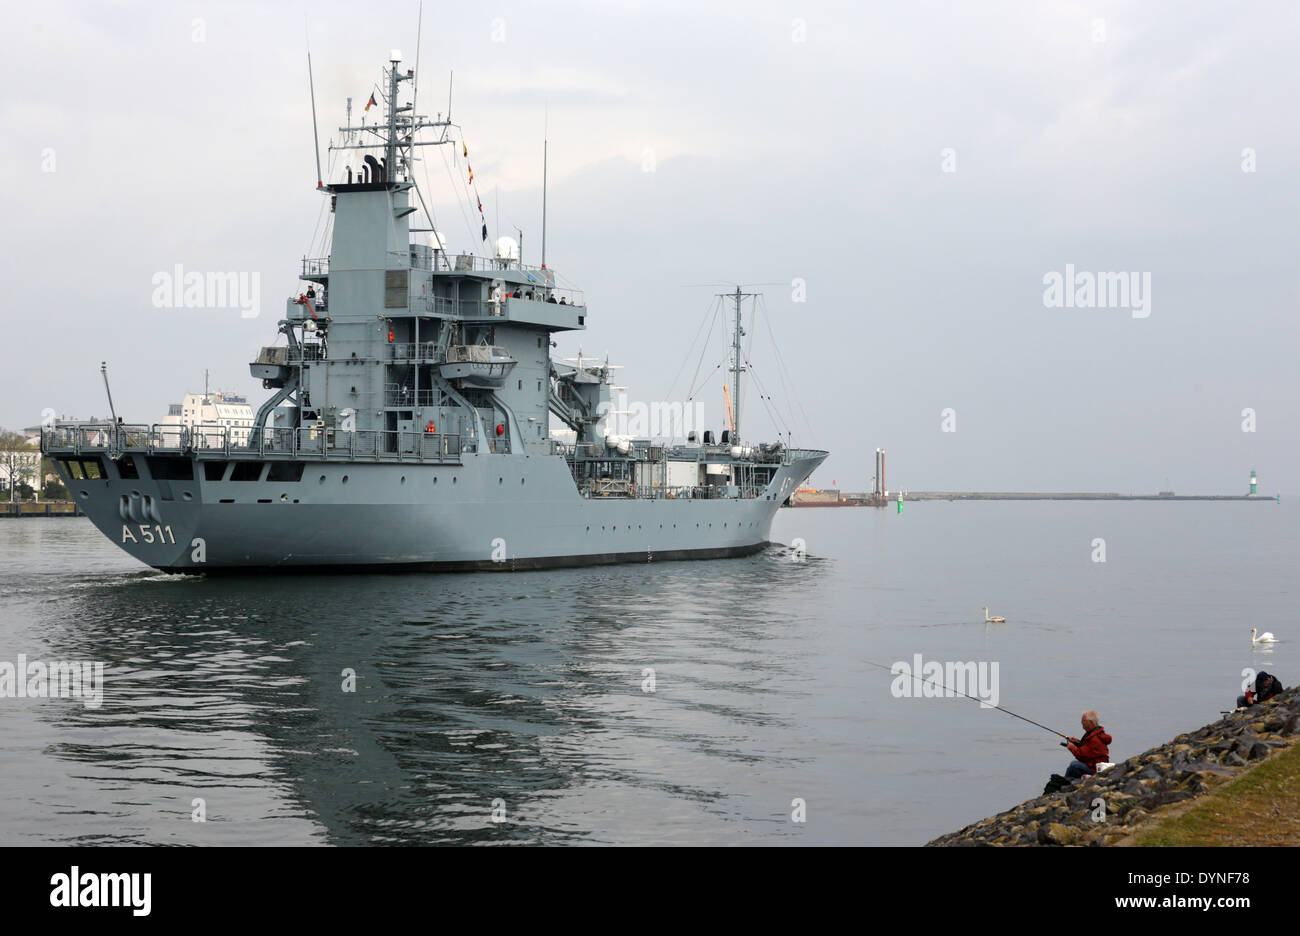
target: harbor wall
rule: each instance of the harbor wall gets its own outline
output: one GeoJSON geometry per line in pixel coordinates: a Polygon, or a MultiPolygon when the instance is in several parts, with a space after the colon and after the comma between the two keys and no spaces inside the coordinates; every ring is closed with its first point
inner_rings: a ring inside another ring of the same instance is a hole
{"type": "Polygon", "coordinates": [[[85,515],[74,501],[44,501],[42,502],[8,502],[0,503],[0,518],[45,517],[84,517],[85,515]]]}

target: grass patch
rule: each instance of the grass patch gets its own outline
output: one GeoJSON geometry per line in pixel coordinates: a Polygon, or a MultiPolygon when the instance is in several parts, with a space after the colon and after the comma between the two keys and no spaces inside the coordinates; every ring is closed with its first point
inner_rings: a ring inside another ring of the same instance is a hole
{"type": "Polygon", "coordinates": [[[1208,794],[1185,812],[1170,818],[1137,835],[1132,843],[1136,846],[1217,846],[1300,845],[1300,744],[1293,744],[1232,781],[1208,794]]]}

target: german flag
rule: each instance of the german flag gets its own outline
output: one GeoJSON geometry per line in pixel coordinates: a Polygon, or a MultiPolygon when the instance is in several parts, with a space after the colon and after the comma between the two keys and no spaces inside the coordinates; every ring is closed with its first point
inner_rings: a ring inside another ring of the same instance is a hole
{"type": "Polygon", "coordinates": [[[365,107],[363,111],[368,111],[371,106],[376,106],[377,102],[375,99],[373,92],[369,98],[368,102],[365,107]]]}

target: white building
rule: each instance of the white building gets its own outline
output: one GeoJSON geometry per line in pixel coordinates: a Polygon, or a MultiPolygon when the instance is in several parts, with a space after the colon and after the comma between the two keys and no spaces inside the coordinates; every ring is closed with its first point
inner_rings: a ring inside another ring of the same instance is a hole
{"type": "Polygon", "coordinates": [[[246,446],[254,417],[254,410],[243,396],[227,393],[187,394],[182,403],[169,405],[169,414],[160,426],[165,430],[167,426],[202,427],[209,429],[224,427],[230,430],[231,444],[246,446]]]}

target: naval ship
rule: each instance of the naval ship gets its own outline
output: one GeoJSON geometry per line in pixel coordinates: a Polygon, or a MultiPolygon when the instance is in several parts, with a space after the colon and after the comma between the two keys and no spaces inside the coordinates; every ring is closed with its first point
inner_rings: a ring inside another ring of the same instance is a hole
{"type": "Polygon", "coordinates": [[[333,228],[327,257],[302,259],[299,295],[287,298],[277,332],[285,341],[261,349],[249,369],[271,393],[238,438],[227,425],[99,423],[57,423],[44,429],[41,446],[83,511],[101,532],[142,563],[169,573],[281,571],[504,570],[743,556],[766,549],[773,515],[829,453],[774,443],[743,442],[734,419],[740,404],[740,291],[736,295],[731,422],[726,429],[678,438],[633,438],[610,431],[612,368],[605,362],[553,360],[553,335],[586,329],[588,310],[583,294],[564,289],[550,267],[525,265],[514,250],[450,253],[426,209],[427,227],[410,225],[426,201],[415,180],[418,147],[463,144],[449,114],[430,119],[415,113],[416,75],[395,51],[384,70],[383,123],[354,125],[350,112],[336,144],[338,170],[315,186],[327,200],[333,228]],[[553,434],[552,416],[568,429],[553,434]]]}

